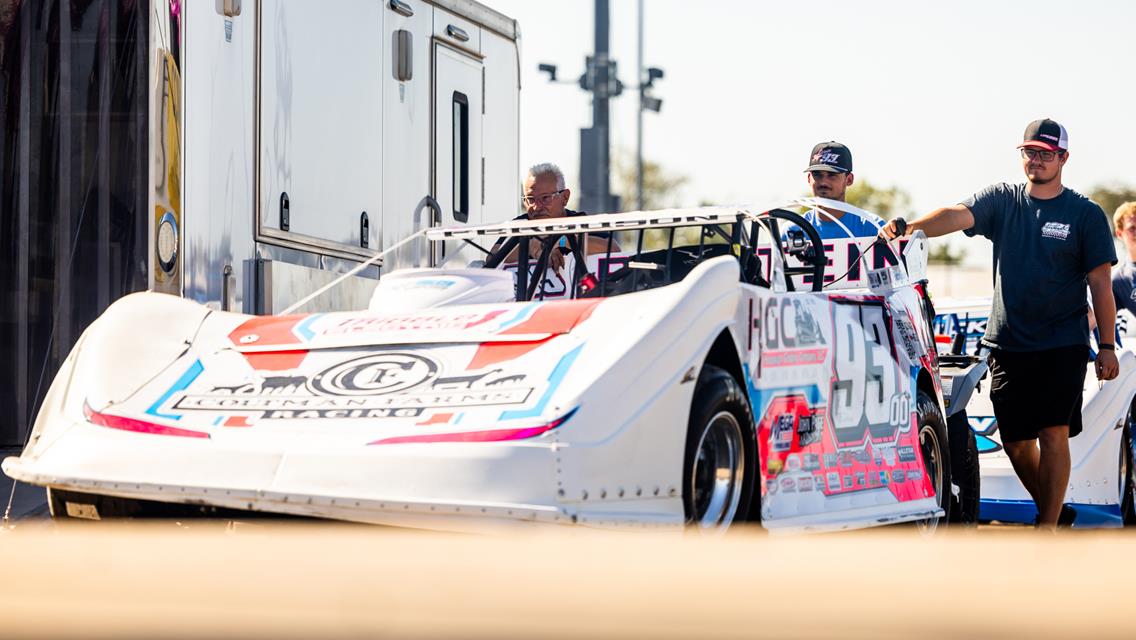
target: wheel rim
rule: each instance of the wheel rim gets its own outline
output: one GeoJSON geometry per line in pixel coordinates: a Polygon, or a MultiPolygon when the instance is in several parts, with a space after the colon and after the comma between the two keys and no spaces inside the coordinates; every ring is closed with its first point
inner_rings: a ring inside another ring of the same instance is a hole
{"type": "Polygon", "coordinates": [[[744,452],[741,427],[734,414],[724,411],[713,416],[703,431],[692,470],[690,487],[694,507],[693,520],[702,528],[725,528],[731,523],[737,511],[740,498],[744,469],[744,452]]]}
{"type": "MultiPolygon", "coordinates": [[[[919,440],[927,475],[931,480],[935,492],[937,507],[942,508],[944,503],[943,478],[941,444],[940,440],[933,426],[928,424],[921,426],[919,433],[919,440]]],[[[917,522],[919,529],[925,533],[933,533],[938,525],[939,518],[928,518],[917,522]]]]}

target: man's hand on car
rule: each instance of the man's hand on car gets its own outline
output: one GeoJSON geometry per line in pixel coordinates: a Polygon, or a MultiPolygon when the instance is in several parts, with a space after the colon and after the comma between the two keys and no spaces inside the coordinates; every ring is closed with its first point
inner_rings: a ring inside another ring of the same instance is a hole
{"type": "Polygon", "coordinates": [[[887,222],[880,230],[878,236],[885,241],[890,241],[906,235],[909,229],[906,221],[902,218],[896,218],[887,222]]]}
{"type": "MultiPolygon", "coordinates": [[[[557,272],[561,271],[565,262],[564,255],[556,246],[550,249],[547,266],[557,272]]],[[[539,259],[543,248],[543,243],[541,239],[537,238],[530,238],[528,243],[529,249],[529,256],[534,260],[539,259]]]]}

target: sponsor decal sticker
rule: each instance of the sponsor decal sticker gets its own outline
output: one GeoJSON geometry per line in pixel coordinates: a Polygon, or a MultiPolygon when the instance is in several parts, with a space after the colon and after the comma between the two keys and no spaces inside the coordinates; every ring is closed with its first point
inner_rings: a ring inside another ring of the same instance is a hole
{"type": "Polygon", "coordinates": [[[772,442],[772,449],[775,451],[786,451],[791,448],[793,439],[793,430],[795,415],[789,413],[779,415],[773,423],[771,436],[772,442]]]}
{"type": "Polygon", "coordinates": [[[435,361],[413,353],[392,352],[368,355],[335,365],[311,377],[311,390],[317,393],[339,396],[369,396],[400,392],[433,379],[437,375],[439,367],[435,361]]]}
{"type": "Polygon", "coordinates": [[[914,462],[916,458],[915,450],[913,446],[897,446],[898,458],[899,462],[914,462]]]}
{"type": "Polygon", "coordinates": [[[523,385],[526,375],[503,375],[499,369],[440,378],[440,367],[434,360],[418,354],[406,352],[387,352],[371,354],[337,363],[310,377],[302,374],[259,377],[234,385],[215,386],[201,393],[186,394],[177,399],[172,408],[185,411],[258,414],[261,420],[411,418],[420,416],[426,409],[502,405],[526,404],[535,389],[523,385]]]}
{"type": "Polygon", "coordinates": [[[786,466],[789,472],[794,472],[801,470],[801,463],[800,458],[798,454],[790,454],[787,458],[786,462],[786,466]]]}
{"type": "Polygon", "coordinates": [[[905,312],[894,315],[894,319],[898,335],[906,353],[911,361],[918,361],[926,352],[923,344],[919,339],[913,324],[905,312]]]}
{"type": "Polygon", "coordinates": [[[831,472],[831,471],[827,473],[827,486],[829,491],[836,491],[840,490],[841,486],[840,475],[836,472],[831,472]]]}
{"type": "Polygon", "coordinates": [[[805,453],[802,457],[802,468],[806,471],[818,471],[821,467],[819,454],[805,453]]]}
{"type": "Polygon", "coordinates": [[[893,446],[883,447],[881,451],[883,458],[888,466],[894,466],[896,463],[896,448],[893,446]]]}
{"type": "Polygon", "coordinates": [[[822,423],[817,417],[815,413],[810,415],[798,417],[797,429],[799,446],[803,448],[821,441],[821,431],[822,423]]]}

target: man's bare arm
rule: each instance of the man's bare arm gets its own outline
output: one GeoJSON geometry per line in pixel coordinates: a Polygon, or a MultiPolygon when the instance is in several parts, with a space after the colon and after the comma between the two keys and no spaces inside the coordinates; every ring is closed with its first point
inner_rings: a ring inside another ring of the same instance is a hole
{"type": "MultiPolygon", "coordinates": [[[[936,237],[946,235],[953,232],[968,229],[974,226],[975,222],[972,212],[965,205],[956,205],[938,209],[915,220],[907,223],[906,235],[920,229],[929,237],[936,237]]],[[[880,231],[880,235],[889,240],[893,239],[899,235],[898,227],[893,219],[887,223],[880,231]]]]}
{"type": "MultiPolygon", "coordinates": [[[[1087,278],[1092,299],[1092,304],[1101,343],[1106,344],[1113,344],[1115,340],[1115,328],[1116,308],[1111,286],[1111,264],[1105,263],[1090,271],[1087,278]]],[[[1115,378],[1119,372],[1118,359],[1113,351],[1103,349],[1098,353],[1096,371],[1099,380],[1109,380],[1115,378]]]]}

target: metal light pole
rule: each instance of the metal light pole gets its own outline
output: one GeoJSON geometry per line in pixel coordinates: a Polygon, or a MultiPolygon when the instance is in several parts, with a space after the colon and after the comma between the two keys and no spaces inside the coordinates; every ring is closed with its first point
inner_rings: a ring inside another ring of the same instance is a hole
{"type": "MultiPolygon", "coordinates": [[[[611,193],[610,164],[610,99],[621,95],[624,86],[618,78],[616,62],[610,58],[609,36],[610,30],[609,0],[595,0],[594,53],[586,58],[586,69],[577,84],[592,95],[592,127],[580,129],[580,205],[583,210],[593,213],[615,212],[620,210],[620,198],[611,193]]],[[[637,207],[643,209],[644,191],[642,145],[643,130],[642,111],[659,112],[663,100],[648,94],[654,81],[663,77],[663,71],[655,67],[643,69],[643,45],[644,39],[643,0],[638,1],[638,53],[637,68],[639,99],[637,150],[637,207]]],[[[548,73],[550,82],[557,83],[557,65],[542,63],[537,66],[542,73],[548,73]]]]}
{"type": "Polygon", "coordinates": [[[618,199],[610,193],[610,110],[609,106],[610,98],[620,94],[622,87],[616,77],[614,61],[610,60],[609,42],[610,14],[608,0],[595,0],[594,36],[595,46],[593,55],[587,59],[587,69],[580,81],[581,87],[593,93],[592,108],[592,126],[581,130],[580,160],[581,206],[586,212],[610,212],[619,210],[618,199]]]}
{"type": "Polygon", "coordinates": [[[637,172],[636,208],[640,211],[644,209],[644,183],[643,160],[643,114],[644,108],[643,104],[644,90],[642,86],[644,82],[644,69],[643,65],[644,55],[644,0],[638,0],[637,14],[638,18],[637,80],[639,100],[637,112],[637,147],[636,154],[637,172]]]}

